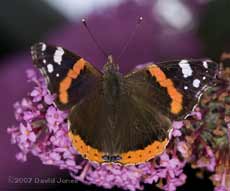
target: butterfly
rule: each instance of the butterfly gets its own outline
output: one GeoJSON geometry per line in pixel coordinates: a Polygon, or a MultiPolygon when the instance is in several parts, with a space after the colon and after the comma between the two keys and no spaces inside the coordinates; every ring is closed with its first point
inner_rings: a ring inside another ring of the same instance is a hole
{"type": "Polygon", "coordinates": [[[214,81],[218,67],[216,63],[210,60],[205,59],[201,60],[182,60],[168,61],[157,64],[150,63],[141,68],[137,68],[125,75],[119,72],[119,66],[113,59],[111,55],[108,56],[107,62],[103,67],[102,72],[83,58],[61,47],[48,45],[42,42],[32,46],[31,52],[34,65],[39,69],[46,80],[49,91],[53,94],[57,95],[55,101],[56,106],[61,110],[69,110],[69,136],[75,149],[86,159],[100,163],[109,162],[124,164],[138,164],[149,160],[161,154],[165,149],[169,141],[169,137],[172,127],[172,121],[185,118],[193,109],[197,103],[205,88],[214,81]]]}

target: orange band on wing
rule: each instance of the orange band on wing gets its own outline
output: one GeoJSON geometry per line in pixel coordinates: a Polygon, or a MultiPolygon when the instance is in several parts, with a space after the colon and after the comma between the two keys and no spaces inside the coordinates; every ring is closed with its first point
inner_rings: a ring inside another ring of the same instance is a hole
{"type": "Polygon", "coordinates": [[[59,88],[59,99],[62,104],[64,104],[68,103],[68,92],[67,92],[70,87],[72,83],[72,80],[77,78],[79,75],[81,70],[83,70],[85,66],[86,61],[82,58],[76,62],[73,66],[73,68],[68,71],[67,75],[61,82],[59,88]]]}
{"type": "Polygon", "coordinates": [[[172,100],[171,103],[171,113],[175,114],[179,114],[177,113],[181,112],[182,108],[183,97],[181,93],[179,92],[178,92],[173,83],[172,80],[168,79],[163,71],[156,65],[151,65],[148,69],[152,76],[153,76],[157,79],[156,80],[160,85],[161,86],[166,88],[169,95],[172,100]]]}
{"type": "Polygon", "coordinates": [[[90,146],[86,145],[86,144],[81,138],[79,135],[74,135],[70,130],[69,135],[69,136],[72,141],[72,143],[75,149],[85,158],[91,161],[94,161],[100,163],[104,162],[102,158],[102,157],[104,154],[105,153],[101,152],[94,148],[90,146]]]}
{"type": "MultiPolygon", "coordinates": [[[[141,149],[124,153],[119,154],[120,157],[121,155],[121,159],[115,162],[126,165],[129,164],[137,164],[145,162],[161,154],[165,149],[167,145],[169,140],[166,138],[163,142],[158,141],[154,141],[151,145],[146,146],[144,149],[141,149]]],[[[74,135],[70,130],[69,135],[69,136],[75,149],[85,158],[91,161],[97,162],[100,163],[107,162],[103,160],[103,156],[106,154],[88,145],[83,141],[79,135],[74,135]]]]}
{"type": "Polygon", "coordinates": [[[162,141],[155,141],[150,145],[147,146],[143,149],[132,151],[127,152],[120,155],[122,159],[118,162],[124,164],[136,164],[143,163],[150,160],[151,159],[161,154],[165,149],[169,141],[167,138],[165,140],[161,142],[162,141]]]}

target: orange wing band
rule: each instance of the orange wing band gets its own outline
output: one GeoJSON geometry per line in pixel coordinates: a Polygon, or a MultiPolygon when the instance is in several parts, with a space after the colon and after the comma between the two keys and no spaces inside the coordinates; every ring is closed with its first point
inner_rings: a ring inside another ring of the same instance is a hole
{"type": "Polygon", "coordinates": [[[67,104],[68,102],[68,92],[67,92],[70,87],[72,83],[72,80],[76,79],[79,75],[81,71],[82,70],[84,69],[86,61],[82,58],[81,57],[73,66],[73,68],[68,71],[67,75],[61,82],[59,88],[59,99],[62,104],[67,104]]]}
{"type": "Polygon", "coordinates": [[[85,158],[91,161],[94,161],[100,163],[104,162],[102,158],[102,157],[104,154],[104,153],[97,150],[98,149],[93,148],[90,146],[86,145],[86,144],[81,138],[79,135],[74,135],[70,130],[69,132],[69,136],[72,141],[72,143],[75,149],[85,158]]]}
{"type": "Polygon", "coordinates": [[[176,114],[180,113],[182,111],[183,101],[183,97],[181,93],[177,91],[177,90],[174,85],[171,79],[168,79],[165,74],[158,66],[153,64],[148,69],[152,76],[156,78],[156,80],[160,85],[161,86],[167,89],[167,91],[172,101],[171,102],[171,113],[176,114]]]}
{"type": "MultiPolygon", "coordinates": [[[[146,146],[144,149],[134,150],[136,151],[131,151],[124,153],[122,153],[118,156],[121,156],[121,160],[120,160],[116,162],[125,165],[137,164],[145,162],[161,154],[165,149],[169,141],[167,138],[162,142],[158,141],[154,141],[151,145],[146,146]]],[[[105,162],[102,157],[106,154],[88,145],[83,141],[79,135],[74,135],[70,130],[69,135],[69,136],[75,149],[85,158],[91,161],[101,163],[105,162]]]]}
{"type": "Polygon", "coordinates": [[[169,141],[167,138],[165,140],[161,142],[162,141],[155,141],[150,145],[147,146],[143,149],[132,151],[131,151],[124,153],[121,154],[122,159],[119,162],[123,164],[137,164],[146,162],[155,157],[161,154],[165,149],[169,141]]]}

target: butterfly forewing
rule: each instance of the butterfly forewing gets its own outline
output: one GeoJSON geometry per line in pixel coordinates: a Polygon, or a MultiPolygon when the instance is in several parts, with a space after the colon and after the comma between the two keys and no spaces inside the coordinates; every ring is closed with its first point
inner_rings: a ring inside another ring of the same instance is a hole
{"type": "Polygon", "coordinates": [[[37,43],[31,47],[31,52],[33,61],[35,66],[39,68],[42,74],[45,78],[49,89],[51,93],[57,94],[55,102],[60,109],[69,109],[76,104],[90,92],[98,82],[101,78],[101,72],[94,67],[82,58],[61,47],[51,46],[44,43],[37,43]]]}
{"type": "Polygon", "coordinates": [[[129,89],[134,90],[131,92],[135,95],[137,90],[147,86],[149,88],[145,88],[146,93],[144,93],[155,97],[152,101],[154,106],[155,107],[164,114],[170,116],[171,119],[181,119],[191,112],[194,106],[197,102],[200,96],[204,90],[208,85],[214,85],[216,74],[217,76],[218,65],[214,62],[210,60],[180,60],[176,61],[172,61],[164,62],[157,64],[148,64],[145,68],[132,72],[125,77],[129,85],[129,89]]]}

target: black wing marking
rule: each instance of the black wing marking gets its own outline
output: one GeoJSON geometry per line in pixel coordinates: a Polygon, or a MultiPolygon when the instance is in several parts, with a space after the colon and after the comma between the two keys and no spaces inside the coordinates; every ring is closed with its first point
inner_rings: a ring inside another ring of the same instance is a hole
{"type": "Polygon", "coordinates": [[[55,102],[60,109],[68,109],[77,103],[83,98],[91,91],[93,91],[94,87],[101,79],[101,72],[94,67],[82,58],[61,47],[51,46],[44,43],[37,43],[31,47],[31,53],[34,64],[37,68],[39,68],[42,74],[45,78],[49,89],[51,93],[58,94],[55,102]]]}

